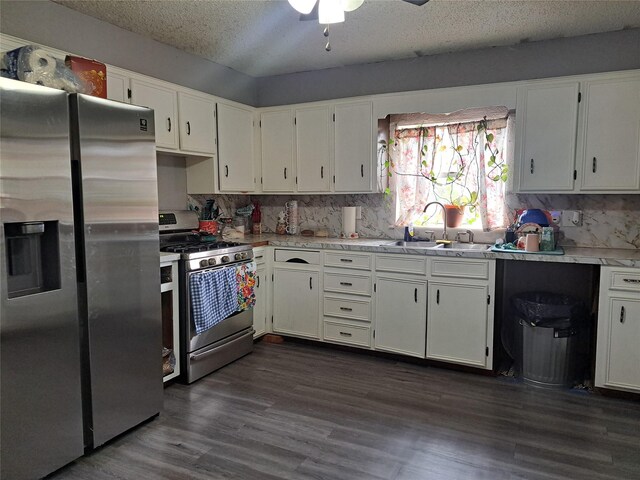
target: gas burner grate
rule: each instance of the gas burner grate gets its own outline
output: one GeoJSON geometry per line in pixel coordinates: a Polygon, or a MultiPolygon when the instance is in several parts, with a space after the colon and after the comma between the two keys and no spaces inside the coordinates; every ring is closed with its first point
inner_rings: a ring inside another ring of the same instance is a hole
{"type": "Polygon", "coordinates": [[[233,242],[193,242],[191,243],[184,243],[169,245],[162,247],[160,251],[171,253],[191,253],[215,250],[240,246],[241,244],[233,242]]]}

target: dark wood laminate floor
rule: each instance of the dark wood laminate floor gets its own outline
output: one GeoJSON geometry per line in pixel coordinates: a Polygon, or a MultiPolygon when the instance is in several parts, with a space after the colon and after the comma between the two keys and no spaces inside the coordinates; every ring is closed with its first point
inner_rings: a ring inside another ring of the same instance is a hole
{"type": "Polygon", "coordinates": [[[192,385],[172,385],[165,390],[164,411],[161,416],[54,474],[53,479],[296,479],[367,480],[452,479],[640,479],[640,402],[572,392],[545,391],[501,379],[423,366],[316,346],[293,343],[278,345],[258,343],[254,353],[192,385]]]}

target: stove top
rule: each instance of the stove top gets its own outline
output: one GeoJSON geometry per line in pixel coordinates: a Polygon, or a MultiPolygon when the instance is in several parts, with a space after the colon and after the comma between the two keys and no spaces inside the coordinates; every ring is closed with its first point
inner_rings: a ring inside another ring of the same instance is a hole
{"type": "Polygon", "coordinates": [[[225,249],[242,246],[242,244],[234,242],[225,242],[221,241],[209,242],[190,242],[171,244],[164,246],[159,249],[163,252],[176,253],[190,253],[203,252],[215,250],[225,249]]]}

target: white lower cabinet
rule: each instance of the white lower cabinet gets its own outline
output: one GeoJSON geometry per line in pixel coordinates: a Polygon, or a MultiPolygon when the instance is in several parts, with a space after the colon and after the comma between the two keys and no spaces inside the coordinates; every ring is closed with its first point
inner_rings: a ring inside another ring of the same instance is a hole
{"type": "Polygon", "coordinates": [[[595,386],[633,392],[640,392],[640,269],[635,268],[602,267],[601,271],[598,322],[596,363],[595,386]]]}
{"type": "Polygon", "coordinates": [[[263,249],[254,249],[254,260],[257,264],[256,275],[256,283],[254,289],[256,297],[256,301],[253,313],[253,318],[254,338],[264,335],[267,331],[268,322],[269,288],[269,277],[263,249]]]}
{"type": "Polygon", "coordinates": [[[337,343],[366,348],[372,348],[372,330],[371,326],[372,314],[371,308],[372,278],[370,270],[372,259],[371,254],[366,253],[325,251],[323,257],[324,270],[323,275],[324,296],[323,301],[323,341],[337,343]]]}
{"type": "Polygon", "coordinates": [[[273,332],[319,339],[320,294],[319,274],[317,270],[310,270],[298,267],[285,267],[278,265],[273,268],[274,275],[273,292],[273,332]]]}
{"type": "Polygon", "coordinates": [[[429,271],[429,288],[427,322],[427,338],[426,355],[428,359],[487,369],[492,369],[495,274],[495,260],[435,257],[431,259],[429,271]]]}
{"type": "Polygon", "coordinates": [[[375,314],[375,324],[374,345],[376,350],[380,350],[408,355],[421,358],[425,358],[426,313],[427,281],[423,279],[407,276],[376,273],[375,314]]]}
{"type": "Polygon", "coordinates": [[[484,285],[475,285],[455,284],[439,282],[429,282],[429,289],[427,324],[427,358],[435,360],[450,362],[484,368],[486,365],[488,353],[486,341],[487,335],[487,309],[488,287],[484,285]]]}

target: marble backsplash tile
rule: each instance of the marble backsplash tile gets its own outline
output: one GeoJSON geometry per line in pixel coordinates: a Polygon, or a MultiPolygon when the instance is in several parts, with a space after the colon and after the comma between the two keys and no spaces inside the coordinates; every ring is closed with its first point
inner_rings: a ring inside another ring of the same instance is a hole
{"type": "MultiPolygon", "coordinates": [[[[297,199],[299,208],[299,224],[301,228],[327,228],[331,236],[339,236],[341,229],[341,207],[346,206],[362,206],[362,219],[358,221],[357,228],[362,237],[373,238],[402,238],[402,228],[392,228],[395,214],[392,198],[379,194],[355,194],[351,195],[201,195],[188,196],[188,201],[195,205],[203,206],[207,198],[215,198],[224,213],[232,216],[236,209],[245,206],[254,200],[261,203],[263,229],[270,232],[275,230],[278,213],[284,210],[284,204],[289,200],[297,199]]],[[[575,246],[640,249],[640,195],[573,195],[509,194],[506,201],[510,211],[520,208],[539,208],[551,210],[582,210],[584,224],[580,227],[561,227],[560,244],[575,246]]],[[[491,242],[503,235],[501,231],[476,234],[476,241],[491,242]]]]}

